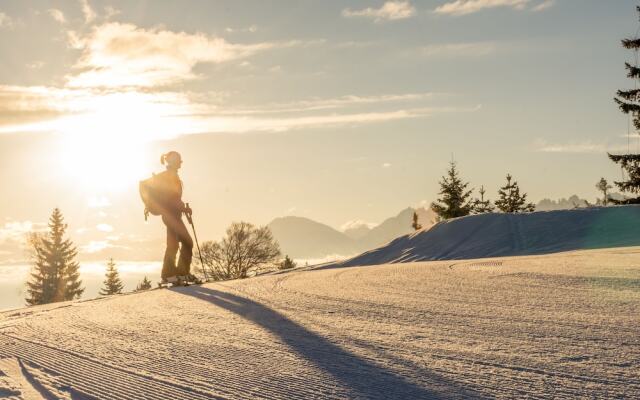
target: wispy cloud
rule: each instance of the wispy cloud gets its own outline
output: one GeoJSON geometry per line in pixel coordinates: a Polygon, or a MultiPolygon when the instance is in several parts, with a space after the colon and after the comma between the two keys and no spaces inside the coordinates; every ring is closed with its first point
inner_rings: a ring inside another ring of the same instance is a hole
{"type": "Polygon", "coordinates": [[[115,247],[107,240],[94,240],[80,247],[81,252],[86,253],[96,253],[104,250],[110,248],[115,247]]]}
{"type": "Polygon", "coordinates": [[[387,1],[379,8],[367,8],[360,10],[345,9],[341,12],[343,17],[364,17],[373,19],[376,22],[380,22],[386,20],[397,20],[409,18],[416,15],[416,11],[409,1],[387,1]]]}
{"type": "Polygon", "coordinates": [[[556,0],[544,0],[544,1],[536,5],[531,9],[536,12],[540,12],[548,9],[552,7],[556,4],[556,0]]]}
{"type": "MultiPolygon", "coordinates": [[[[432,98],[433,93],[376,94],[363,96],[354,94],[330,98],[313,98],[254,106],[228,105],[208,96],[174,89],[173,85],[200,77],[193,70],[200,63],[248,62],[247,58],[259,52],[282,48],[315,46],[325,40],[272,42],[248,44],[234,44],[222,38],[200,33],[175,32],[160,27],[142,28],[130,23],[103,22],[80,31],[68,31],[69,44],[82,52],[62,87],[0,85],[0,133],[39,132],[65,133],[75,137],[94,137],[129,140],[134,137],[138,142],[171,138],[185,134],[210,133],[277,132],[312,127],[351,126],[425,117],[443,113],[476,111],[479,107],[426,107],[425,101],[432,98]]],[[[374,15],[390,19],[407,17],[416,11],[408,2],[387,2],[374,15]]],[[[432,47],[426,52],[472,51],[473,45],[457,45],[450,47],[432,47]]],[[[86,23],[99,19],[87,1],[80,1],[86,23]]],[[[65,20],[63,14],[51,11],[50,15],[58,20],[65,20]]],[[[482,51],[488,51],[485,44],[482,51]]]]}
{"type": "Polygon", "coordinates": [[[537,140],[534,144],[535,151],[550,153],[566,153],[589,154],[624,151],[628,150],[626,145],[601,142],[594,142],[589,140],[581,142],[577,142],[560,144],[549,143],[545,140],[537,140]]]}
{"type": "Polygon", "coordinates": [[[110,6],[106,6],[104,9],[105,14],[104,17],[107,20],[117,15],[121,14],[121,10],[114,8],[116,7],[110,6]]]}
{"type": "Polygon", "coordinates": [[[321,99],[323,98],[306,99],[293,102],[277,103],[272,103],[256,108],[217,109],[221,114],[264,114],[313,111],[342,108],[363,105],[369,105],[407,101],[419,101],[433,98],[435,94],[430,92],[426,93],[391,94],[366,96],[348,95],[332,98],[321,99]]]}
{"type": "Polygon", "coordinates": [[[377,226],[379,224],[364,221],[362,220],[353,220],[345,223],[341,226],[340,226],[339,230],[344,232],[345,231],[353,229],[357,229],[363,227],[367,227],[365,228],[371,229],[377,226]]]}
{"type": "Polygon", "coordinates": [[[458,0],[441,5],[433,11],[438,14],[457,16],[460,16],[475,13],[486,9],[500,7],[507,7],[521,10],[525,8],[530,1],[531,0],[458,0]]]}
{"type": "Polygon", "coordinates": [[[114,229],[111,225],[104,223],[100,223],[102,224],[98,224],[96,227],[97,230],[103,232],[113,232],[114,230],[114,229]]]}
{"type": "Polygon", "coordinates": [[[148,87],[168,85],[178,82],[196,78],[193,68],[199,63],[221,63],[248,57],[258,52],[276,48],[310,45],[310,42],[292,41],[277,43],[233,44],[221,38],[209,36],[202,33],[191,34],[184,32],[176,32],[157,28],[145,29],[129,24],[111,22],[94,27],[88,37],[80,37],[74,32],[70,32],[70,46],[83,50],[83,55],[74,68],[80,72],[68,76],[68,84],[72,87],[148,87]]]}
{"type": "Polygon", "coordinates": [[[12,28],[15,26],[15,22],[10,16],[3,12],[0,12],[0,28],[12,28]]]}
{"type": "Polygon", "coordinates": [[[91,23],[96,19],[97,15],[89,3],[88,0],[79,0],[81,6],[84,19],[85,23],[89,24],[91,23]]]}
{"type": "MultiPolygon", "coordinates": [[[[480,106],[466,107],[424,106],[433,99],[434,93],[384,94],[365,96],[349,95],[332,98],[316,98],[250,107],[228,107],[215,96],[205,96],[183,92],[162,91],[158,92],[133,89],[67,88],[0,86],[0,133],[41,132],[55,132],[84,137],[90,132],[92,136],[126,140],[134,138],[141,143],[153,140],[172,138],[183,134],[214,133],[275,132],[312,127],[352,126],[406,119],[425,118],[438,114],[475,112],[480,106]]],[[[96,201],[94,205],[105,203],[96,201]]]]}
{"type": "Polygon", "coordinates": [[[247,27],[241,28],[237,28],[229,27],[225,28],[225,32],[230,33],[254,33],[258,31],[258,27],[254,24],[247,27]]]}
{"type": "Polygon", "coordinates": [[[48,10],[49,15],[57,22],[62,24],[66,23],[66,19],[64,14],[61,10],[53,8],[48,10]]]}
{"type": "Polygon", "coordinates": [[[460,56],[483,56],[492,54],[496,52],[498,48],[497,44],[493,42],[472,42],[470,43],[455,43],[433,44],[420,47],[418,50],[420,54],[426,57],[434,57],[441,56],[445,57],[460,56]]]}
{"type": "Polygon", "coordinates": [[[19,239],[24,238],[24,235],[35,230],[41,230],[45,224],[36,224],[30,221],[13,221],[11,222],[7,222],[2,226],[0,226],[0,241],[10,239],[19,239]]]}

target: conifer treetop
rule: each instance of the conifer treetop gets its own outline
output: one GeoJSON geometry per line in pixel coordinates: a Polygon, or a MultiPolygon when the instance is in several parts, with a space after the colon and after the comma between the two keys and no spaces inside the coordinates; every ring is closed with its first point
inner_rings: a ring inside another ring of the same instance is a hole
{"type": "Polygon", "coordinates": [[[501,187],[498,192],[500,198],[494,202],[496,206],[500,211],[507,213],[513,213],[530,212],[535,211],[535,204],[526,202],[527,195],[526,193],[520,194],[520,189],[518,183],[514,180],[512,183],[512,176],[508,173],[506,177],[507,181],[505,186],[501,187]]]}
{"type": "MultiPolygon", "coordinates": [[[[637,194],[640,193],[640,154],[630,154],[620,155],[608,154],[609,159],[620,165],[622,169],[626,172],[626,180],[616,181],[614,182],[620,191],[637,194]]],[[[640,130],[640,89],[630,89],[628,90],[618,90],[614,99],[616,103],[622,112],[631,116],[635,130],[640,130]]],[[[640,48],[640,38],[630,38],[622,40],[622,46],[626,48],[637,52],[640,48]]],[[[627,77],[637,80],[640,79],[640,67],[631,64],[626,61],[625,66],[628,72],[627,77]]],[[[640,203],[640,196],[630,199],[620,200],[610,199],[610,201],[616,204],[636,204],[640,203]]],[[[640,6],[638,6],[637,10],[640,15],[640,6]]]]}
{"type": "Polygon", "coordinates": [[[29,244],[33,251],[34,263],[31,273],[31,278],[27,285],[28,296],[26,300],[28,305],[43,304],[60,301],[72,300],[80,297],[84,291],[79,273],[79,264],[75,259],[78,251],[70,239],[64,237],[67,226],[64,222],[64,218],[60,209],[54,208],[48,224],[49,231],[45,234],[34,234],[30,236],[29,244]]]}
{"type": "Polygon", "coordinates": [[[103,283],[104,287],[100,291],[100,295],[109,295],[120,294],[124,288],[124,286],[121,280],[113,258],[111,258],[107,264],[107,270],[105,276],[105,280],[103,283]]]}
{"type": "Polygon", "coordinates": [[[467,191],[468,183],[461,180],[457,171],[455,162],[451,162],[447,175],[442,177],[441,181],[439,182],[441,189],[439,193],[441,196],[431,206],[432,210],[437,213],[440,218],[447,219],[465,216],[470,214],[473,206],[469,198],[471,196],[472,190],[467,191]]]}

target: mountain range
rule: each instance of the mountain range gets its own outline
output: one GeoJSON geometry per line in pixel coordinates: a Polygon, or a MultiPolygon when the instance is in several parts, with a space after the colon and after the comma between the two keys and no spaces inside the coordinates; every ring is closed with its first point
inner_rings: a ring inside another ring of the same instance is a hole
{"type": "Polygon", "coordinates": [[[423,228],[429,227],[435,223],[435,214],[430,209],[409,207],[403,210],[395,216],[385,220],[377,226],[371,227],[365,224],[358,224],[341,231],[329,226],[304,217],[290,216],[276,218],[267,225],[280,245],[282,252],[295,259],[307,259],[338,258],[354,255],[381,246],[398,237],[413,232],[412,223],[413,213],[417,212],[419,221],[423,228]]]}

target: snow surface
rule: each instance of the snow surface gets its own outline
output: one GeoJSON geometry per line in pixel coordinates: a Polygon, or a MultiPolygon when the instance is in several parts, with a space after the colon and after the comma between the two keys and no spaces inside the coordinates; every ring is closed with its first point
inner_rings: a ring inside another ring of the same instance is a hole
{"type": "Polygon", "coordinates": [[[580,209],[514,214],[493,213],[476,215],[443,221],[427,229],[397,238],[385,245],[342,262],[336,263],[330,266],[351,266],[434,260],[447,260],[524,255],[545,254],[575,250],[605,248],[628,246],[640,246],[640,205],[611,207],[597,207],[580,209]]]}
{"type": "Polygon", "coordinates": [[[374,399],[509,398],[605,399],[640,398],[640,246],[536,256],[445,262],[428,262],[287,272],[236,281],[146,292],[0,312],[0,398],[117,399],[202,399],[221,398],[306,399],[369,398],[374,399]]]}

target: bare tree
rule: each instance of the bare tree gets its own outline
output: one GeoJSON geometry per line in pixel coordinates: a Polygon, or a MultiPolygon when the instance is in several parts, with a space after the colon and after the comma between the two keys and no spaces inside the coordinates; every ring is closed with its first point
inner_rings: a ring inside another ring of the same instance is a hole
{"type": "Polygon", "coordinates": [[[205,267],[211,278],[215,280],[239,279],[248,277],[250,272],[256,272],[277,262],[281,253],[277,242],[268,227],[255,227],[251,224],[246,222],[235,222],[227,229],[225,238],[218,242],[209,241],[202,244],[202,256],[205,267]]]}

